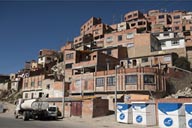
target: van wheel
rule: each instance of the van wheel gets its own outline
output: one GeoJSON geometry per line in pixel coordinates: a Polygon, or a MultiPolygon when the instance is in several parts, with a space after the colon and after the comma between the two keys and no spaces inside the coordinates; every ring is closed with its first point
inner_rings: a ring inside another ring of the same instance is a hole
{"type": "Polygon", "coordinates": [[[15,119],[18,119],[18,116],[16,112],[14,112],[14,115],[15,119]]]}
{"type": "Polygon", "coordinates": [[[24,112],[24,116],[23,119],[24,121],[28,121],[29,119],[29,112],[25,111],[27,112],[24,112]]]}

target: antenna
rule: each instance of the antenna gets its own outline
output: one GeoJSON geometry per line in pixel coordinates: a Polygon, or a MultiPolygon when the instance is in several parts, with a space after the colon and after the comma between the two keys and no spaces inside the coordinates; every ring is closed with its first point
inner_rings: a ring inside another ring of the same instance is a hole
{"type": "Polygon", "coordinates": [[[121,15],[121,22],[123,22],[123,15],[121,15]]]}
{"type": "Polygon", "coordinates": [[[113,15],[112,20],[112,24],[114,24],[115,19],[115,15],[113,15]]]}

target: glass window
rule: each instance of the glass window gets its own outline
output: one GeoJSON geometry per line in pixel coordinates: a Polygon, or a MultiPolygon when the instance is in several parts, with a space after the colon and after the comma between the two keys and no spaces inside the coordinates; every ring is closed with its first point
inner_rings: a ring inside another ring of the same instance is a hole
{"type": "Polygon", "coordinates": [[[28,93],[25,93],[25,99],[29,98],[28,97],[28,93]]]}
{"type": "Polygon", "coordinates": [[[159,15],[159,19],[163,19],[164,17],[164,15],[159,15]]]}
{"type": "Polygon", "coordinates": [[[179,27],[175,27],[175,30],[179,30],[179,27]]]}
{"type": "Polygon", "coordinates": [[[72,64],[74,63],[69,63],[71,64],[66,64],[65,68],[67,69],[71,69],[72,68],[72,64]]]}
{"type": "Polygon", "coordinates": [[[176,15],[175,17],[174,15],[174,19],[180,19],[180,15],[176,15]]]}
{"type": "Polygon", "coordinates": [[[169,33],[165,33],[162,35],[166,36],[169,36],[169,33]]]}
{"type": "Polygon", "coordinates": [[[134,36],[134,34],[132,33],[128,33],[126,38],[129,39],[133,38],[134,36]]]}
{"type": "Polygon", "coordinates": [[[144,57],[143,59],[142,57],[142,63],[148,62],[148,57],[144,57]]]}
{"type": "Polygon", "coordinates": [[[110,86],[115,86],[116,82],[115,76],[110,76],[112,77],[107,77],[107,85],[110,86]]]}
{"type": "Polygon", "coordinates": [[[66,54],[66,60],[73,59],[73,53],[68,53],[70,54],[66,54]]]}
{"type": "Polygon", "coordinates": [[[34,97],[34,93],[31,93],[31,99],[35,98],[34,97]]]}
{"type": "Polygon", "coordinates": [[[122,35],[119,35],[118,37],[118,41],[122,41],[122,35]]]}
{"type": "Polygon", "coordinates": [[[113,41],[113,37],[107,37],[106,42],[112,42],[113,41]]]}
{"type": "Polygon", "coordinates": [[[26,88],[28,87],[28,83],[26,81],[24,84],[25,89],[26,88]]]}
{"type": "Polygon", "coordinates": [[[102,76],[101,78],[96,78],[96,85],[97,87],[102,86],[106,85],[105,84],[105,80],[102,76]]]}
{"type": "Polygon", "coordinates": [[[164,47],[166,46],[166,43],[165,42],[161,42],[161,46],[164,47]]]}
{"type": "Polygon", "coordinates": [[[35,82],[33,82],[35,81],[31,82],[31,87],[34,87],[35,86],[35,82]]]}
{"type": "Polygon", "coordinates": [[[179,41],[172,41],[171,44],[172,46],[179,45],[179,41]]]}
{"type": "Polygon", "coordinates": [[[133,16],[131,15],[126,16],[129,18],[130,18],[133,16]]]}
{"type": "Polygon", "coordinates": [[[134,13],[133,16],[137,16],[138,14],[139,13],[134,13]]]}
{"type": "Polygon", "coordinates": [[[42,86],[42,81],[38,81],[38,86],[42,86]]]}
{"type": "Polygon", "coordinates": [[[80,86],[81,84],[81,80],[76,80],[75,83],[76,86],[80,86]]]}
{"type": "Polygon", "coordinates": [[[144,75],[144,84],[154,84],[155,83],[155,79],[154,75],[144,75]]]}
{"type": "Polygon", "coordinates": [[[128,43],[127,47],[130,48],[130,47],[134,47],[134,43],[128,43]]]}
{"type": "Polygon", "coordinates": [[[106,52],[107,52],[107,55],[111,55],[111,50],[108,49],[106,52]]]}
{"type": "Polygon", "coordinates": [[[43,92],[39,92],[39,98],[43,97],[44,93],[43,92]]]}
{"type": "Polygon", "coordinates": [[[125,75],[125,84],[137,84],[137,75],[125,75]]]}

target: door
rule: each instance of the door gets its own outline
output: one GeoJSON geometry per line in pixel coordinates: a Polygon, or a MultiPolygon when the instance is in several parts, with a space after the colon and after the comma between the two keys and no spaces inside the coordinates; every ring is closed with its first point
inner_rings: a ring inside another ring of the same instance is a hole
{"type": "Polygon", "coordinates": [[[82,116],[82,102],[72,102],[71,107],[71,116],[82,116]]]}

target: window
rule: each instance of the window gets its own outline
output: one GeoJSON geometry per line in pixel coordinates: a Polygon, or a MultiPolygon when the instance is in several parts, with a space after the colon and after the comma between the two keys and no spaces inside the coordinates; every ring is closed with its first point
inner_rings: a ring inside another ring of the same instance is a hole
{"type": "Polygon", "coordinates": [[[106,42],[112,42],[113,41],[113,37],[107,37],[106,42]]]}
{"type": "Polygon", "coordinates": [[[35,81],[31,82],[31,87],[34,87],[35,86],[35,82],[33,82],[35,81]]]}
{"type": "Polygon", "coordinates": [[[67,69],[71,69],[72,68],[72,64],[74,63],[69,63],[71,64],[66,64],[65,67],[67,69]]]}
{"type": "Polygon", "coordinates": [[[179,45],[179,41],[172,41],[171,44],[173,46],[179,45]]]}
{"type": "Polygon", "coordinates": [[[164,56],[164,61],[166,62],[170,62],[171,61],[171,57],[169,56],[164,56]]]}
{"type": "Polygon", "coordinates": [[[165,33],[162,35],[166,36],[169,36],[169,33],[165,33]]]}
{"type": "Polygon", "coordinates": [[[132,16],[133,15],[128,15],[128,18],[131,18],[132,16]]]}
{"type": "Polygon", "coordinates": [[[106,51],[107,55],[111,55],[111,50],[107,49],[109,50],[106,51]]]}
{"type": "Polygon", "coordinates": [[[133,66],[136,66],[137,64],[137,60],[133,60],[133,66]]]}
{"type": "Polygon", "coordinates": [[[145,22],[144,21],[140,21],[139,23],[138,21],[138,25],[145,25],[145,22]]]}
{"type": "Polygon", "coordinates": [[[148,58],[147,57],[143,57],[145,58],[142,58],[142,63],[148,62],[148,58]]]}
{"type": "Polygon", "coordinates": [[[25,99],[29,98],[28,97],[28,93],[25,93],[25,99]]]}
{"type": "Polygon", "coordinates": [[[110,86],[115,86],[116,83],[115,76],[110,76],[112,77],[107,77],[107,85],[110,86]]]}
{"type": "Polygon", "coordinates": [[[154,75],[144,75],[144,84],[154,84],[155,83],[155,79],[154,75]]]}
{"type": "Polygon", "coordinates": [[[28,87],[28,83],[26,81],[24,84],[24,88],[27,88],[28,87]]]}
{"type": "Polygon", "coordinates": [[[88,82],[89,81],[85,80],[84,85],[84,89],[87,90],[88,90],[88,82]]]}
{"type": "Polygon", "coordinates": [[[73,59],[73,53],[68,53],[70,54],[66,54],[66,60],[73,59]]]}
{"type": "Polygon", "coordinates": [[[93,60],[95,60],[97,56],[95,54],[93,57],[93,60]]]}
{"type": "Polygon", "coordinates": [[[175,30],[179,30],[179,27],[175,27],[175,30]]]}
{"type": "Polygon", "coordinates": [[[159,15],[159,19],[163,19],[164,17],[164,15],[159,15]]]}
{"type": "Polygon", "coordinates": [[[51,61],[51,58],[49,57],[46,58],[48,59],[46,60],[51,61]]]}
{"type": "Polygon", "coordinates": [[[174,24],[179,24],[181,22],[179,21],[174,21],[174,24]]]}
{"type": "Polygon", "coordinates": [[[97,87],[102,86],[104,86],[105,82],[105,80],[102,76],[101,78],[96,78],[96,85],[97,87]]]}
{"type": "Polygon", "coordinates": [[[80,86],[81,84],[81,80],[76,80],[75,83],[76,86],[80,86]]]}
{"type": "Polygon", "coordinates": [[[40,51],[39,53],[40,57],[42,55],[42,51],[40,51]]]}
{"type": "Polygon", "coordinates": [[[118,41],[122,41],[122,35],[119,35],[118,37],[118,41]]]}
{"type": "Polygon", "coordinates": [[[132,33],[128,33],[126,38],[129,39],[133,38],[134,36],[134,34],[132,33]]]}
{"type": "Polygon", "coordinates": [[[49,91],[50,88],[50,84],[47,84],[46,86],[46,90],[47,88],[49,91]]]}
{"type": "Polygon", "coordinates": [[[131,23],[131,25],[132,27],[136,25],[136,23],[131,23]]]}
{"type": "Polygon", "coordinates": [[[180,19],[180,15],[176,15],[175,17],[174,15],[174,19],[180,19]]]}
{"type": "Polygon", "coordinates": [[[125,84],[137,84],[137,75],[125,75],[125,84]]]}
{"type": "Polygon", "coordinates": [[[38,81],[38,86],[42,86],[42,81],[38,81]]]}
{"type": "Polygon", "coordinates": [[[134,47],[134,43],[129,43],[127,46],[128,48],[133,47],[134,47]]]}
{"type": "Polygon", "coordinates": [[[123,25],[118,26],[121,27],[121,28],[125,26],[123,25]]]}
{"type": "Polygon", "coordinates": [[[166,43],[165,42],[161,42],[161,47],[165,47],[166,45],[166,43]]]}
{"type": "Polygon", "coordinates": [[[137,13],[134,13],[133,15],[134,17],[137,16],[137,13]]]}
{"type": "Polygon", "coordinates": [[[44,94],[45,93],[41,92],[39,94],[39,98],[41,98],[44,94]]]}
{"type": "Polygon", "coordinates": [[[95,34],[99,34],[99,30],[95,30],[94,33],[95,34]]]}
{"type": "Polygon", "coordinates": [[[31,99],[35,98],[34,97],[34,93],[31,93],[31,99]]]}

